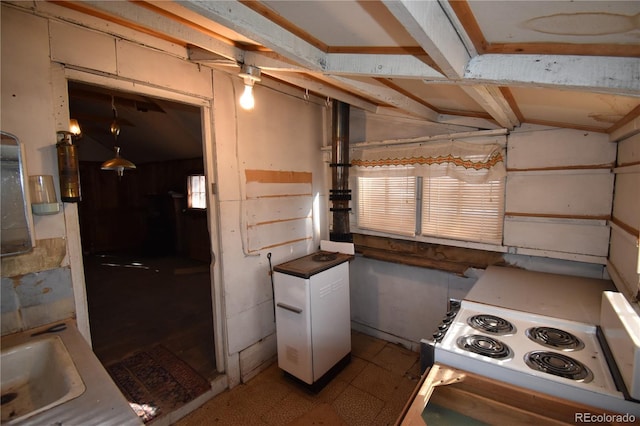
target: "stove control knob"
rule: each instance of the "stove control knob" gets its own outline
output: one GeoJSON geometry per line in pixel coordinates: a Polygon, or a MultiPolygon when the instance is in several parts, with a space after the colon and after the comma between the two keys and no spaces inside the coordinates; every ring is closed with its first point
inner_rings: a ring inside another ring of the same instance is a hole
{"type": "Polygon", "coordinates": [[[456,316],[457,315],[457,311],[450,310],[452,311],[448,311],[445,315],[446,318],[452,318],[456,316]]]}
{"type": "Polygon", "coordinates": [[[439,342],[441,342],[444,336],[444,332],[440,331],[436,331],[438,332],[433,333],[433,337],[434,341],[439,342]]]}
{"type": "Polygon", "coordinates": [[[448,329],[449,325],[450,324],[442,323],[438,325],[438,330],[443,331],[447,329],[448,329]]]}
{"type": "Polygon", "coordinates": [[[452,323],[453,319],[453,317],[444,317],[442,321],[443,323],[448,325],[452,323]]]}

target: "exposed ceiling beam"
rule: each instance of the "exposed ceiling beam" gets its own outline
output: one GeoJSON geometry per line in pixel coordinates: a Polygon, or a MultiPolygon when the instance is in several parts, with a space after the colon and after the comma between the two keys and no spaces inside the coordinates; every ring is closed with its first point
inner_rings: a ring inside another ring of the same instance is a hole
{"type": "MultiPolygon", "coordinates": [[[[244,62],[259,67],[264,74],[298,87],[308,90],[325,97],[336,99],[367,111],[374,112],[378,109],[378,105],[353,95],[347,91],[339,89],[321,81],[322,78],[329,79],[320,75],[313,79],[307,75],[307,70],[300,66],[294,64],[273,52],[250,51],[245,53],[244,62]]],[[[189,47],[189,58],[194,61],[205,65],[219,67],[235,67],[239,69],[238,64],[223,60],[217,54],[195,47],[189,47]]]]}
{"type": "Polygon", "coordinates": [[[82,6],[94,8],[122,20],[134,23],[137,25],[150,29],[159,33],[166,34],[176,39],[185,40],[192,44],[208,50],[217,52],[218,55],[229,59],[242,61],[244,52],[243,50],[221,40],[206,33],[205,29],[199,30],[176,19],[161,15],[147,8],[139,6],[131,2],[88,1],[88,0],[81,3],[82,6]]]}
{"type": "MultiPolygon", "coordinates": [[[[332,66],[336,68],[336,74],[366,74],[358,59],[358,55],[330,54],[324,52],[303,39],[288,31],[253,10],[238,2],[213,2],[198,0],[185,0],[182,5],[249,38],[272,50],[287,59],[307,68],[312,72],[322,72],[351,89],[366,96],[394,106],[412,115],[436,122],[438,116],[436,112],[413,100],[388,88],[373,84],[345,78],[328,72],[332,66]]],[[[393,65],[389,58],[375,58],[371,55],[365,55],[368,68],[367,72],[379,76],[385,75],[393,65]]],[[[438,78],[443,77],[423,62],[415,59],[404,56],[404,72],[409,74],[408,61],[415,66],[419,65],[421,70],[438,78]]],[[[257,63],[260,52],[252,52],[257,63]]]]}
{"type": "Polygon", "coordinates": [[[467,2],[460,1],[460,0],[452,2],[448,0],[437,0],[452,25],[455,29],[469,56],[474,57],[480,53],[476,48],[475,44],[476,38],[483,40],[482,34],[479,28],[475,32],[462,22],[468,23],[469,17],[464,15],[465,12],[460,12],[460,6],[471,15],[471,12],[468,8],[467,2]]]}
{"type": "Polygon", "coordinates": [[[472,117],[457,115],[445,114],[441,114],[438,121],[439,123],[455,125],[470,127],[481,129],[497,129],[502,127],[492,121],[487,119],[476,117],[472,117]]]}
{"type": "Polygon", "coordinates": [[[547,87],[595,92],[636,97],[640,96],[640,58],[600,57],[557,55],[522,55],[488,54],[474,57],[468,64],[464,77],[464,83],[475,84],[481,84],[485,83],[499,85],[547,87]]]}
{"type": "Polygon", "coordinates": [[[428,75],[432,75],[436,78],[445,78],[442,74],[431,67],[413,55],[388,55],[366,54],[341,54],[335,53],[327,55],[327,61],[324,71],[326,74],[341,75],[356,75],[376,77],[414,78],[418,79],[423,78],[429,78],[428,75]]]}
{"type": "Polygon", "coordinates": [[[433,1],[383,0],[384,4],[389,10],[434,61],[446,76],[450,78],[457,78],[463,75],[465,68],[470,57],[456,30],[451,24],[438,2],[433,1]]]}
{"type": "Polygon", "coordinates": [[[433,110],[414,100],[390,88],[379,84],[334,75],[329,76],[354,90],[379,100],[385,104],[391,105],[411,115],[422,118],[429,121],[438,122],[439,114],[433,110]]]}
{"type": "Polygon", "coordinates": [[[519,120],[508,101],[500,91],[499,87],[495,86],[479,86],[462,86],[461,88],[498,122],[500,126],[511,129],[520,124],[519,120]]]}
{"type": "Polygon", "coordinates": [[[236,1],[219,1],[183,0],[180,5],[218,23],[248,38],[313,71],[320,71],[326,66],[326,53],[299,37],[290,32],[246,6],[236,1]]]}
{"type": "MultiPolygon", "coordinates": [[[[464,29],[454,27],[446,12],[438,2],[434,1],[419,2],[406,0],[382,0],[386,6],[434,61],[446,76],[446,78],[458,80],[463,77],[468,63],[471,57],[459,34],[465,34],[464,29]]],[[[477,85],[463,88],[471,97],[503,127],[511,129],[520,124],[514,112],[500,91],[477,85]]]]}
{"type": "Polygon", "coordinates": [[[345,91],[340,90],[328,84],[323,84],[323,82],[303,74],[298,73],[280,72],[271,70],[267,70],[263,73],[271,76],[276,79],[283,81],[298,87],[303,88],[315,93],[329,98],[336,99],[349,104],[352,106],[371,112],[376,112],[379,107],[375,104],[367,101],[351,94],[345,91]]]}

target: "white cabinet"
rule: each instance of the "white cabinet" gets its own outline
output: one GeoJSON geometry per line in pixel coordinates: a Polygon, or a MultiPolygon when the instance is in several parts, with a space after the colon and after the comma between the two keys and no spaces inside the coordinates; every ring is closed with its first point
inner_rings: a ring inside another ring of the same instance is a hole
{"type": "Polygon", "coordinates": [[[333,367],[350,354],[351,348],[349,288],[349,263],[346,261],[307,278],[276,271],[274,273],[274,291],[275,295],[278,361],[279,367],[293,376],[310,385],[314,384],[333,367]]]}

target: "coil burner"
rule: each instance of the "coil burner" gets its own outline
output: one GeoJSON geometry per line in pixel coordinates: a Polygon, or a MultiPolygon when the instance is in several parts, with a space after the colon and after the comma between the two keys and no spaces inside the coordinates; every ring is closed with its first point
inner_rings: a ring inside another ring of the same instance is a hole
{"type": "Polygon", "coordinates": [[[467,323],[474,329],[495,335],[502,335],[513,334],[516,329],[512,323],[500,317],[487,314],[477,314],[479,315],[474,315],[468,318],[467,323]]]}
{"type": "Polygon", "coordinates": [[[503,360],[512,358],[513,353],[510,347],[502,342],[489,336],[479,335],[468,335],[460,337],[457,341],[457,345],[462,349],[484,356],[495,359],[503,360]]]}
{"type": "Polygon", "coordinates": [[[579,361],[561,353],[546,351],[534,351],[526,354],[524,358],[526,364],[533,370],[547,373],[579,382],[588,383],[593,380],[593,374],[586,366],[579,361]]]}
{"type": "Polygon", "coordinates": [[[533,341],[545,346],[563,351],[576,351],[584,348],[584,343],[579,338],[568,332],[560,329],[549,327],[532,327],[525,331],[526,336],[533,341]]]}

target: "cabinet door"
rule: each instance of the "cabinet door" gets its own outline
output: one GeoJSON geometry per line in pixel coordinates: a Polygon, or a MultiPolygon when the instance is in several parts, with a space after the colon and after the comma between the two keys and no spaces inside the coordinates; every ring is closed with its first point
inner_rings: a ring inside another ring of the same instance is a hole
{"type": "Polygon", "coordinates": [[[274,287],[276,310],[277,347],[278,355],[278,364],[280,368],[309,384],[313,383],[311,331],[309,300],[309,280],[274,271],[274,287]]]}
{"type": "Polygon", "coordinates": [[[349,278],[348,261],[315,275],[310,278],[311,318],[313,362],[313,380],[317,380],[339,361],[351,351],[350,309],[349,288],[349,278]]]}

